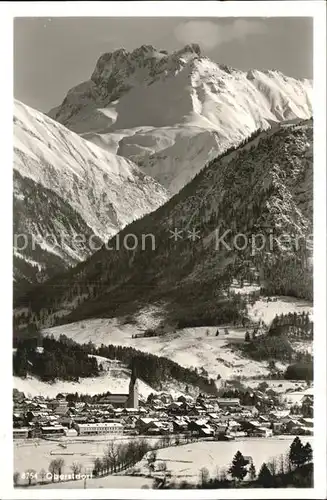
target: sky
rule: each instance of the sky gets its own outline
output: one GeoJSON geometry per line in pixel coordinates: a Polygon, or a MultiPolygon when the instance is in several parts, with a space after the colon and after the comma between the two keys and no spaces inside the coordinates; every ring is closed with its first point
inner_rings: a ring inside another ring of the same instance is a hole
{"type": "Polygon", "coordinates": [[[313,40],[313,23],[311,18],[194,18],[110,18],[106,17],[90,18],[74,18],[70,17],[44,18],[14,18],[14,96],[26,104],[44,112],[61,103],[70,88],[90,78],[100,54],[122,48],[132,50],[144,44],[151,44],[161,50],[173,51],[182,47],[189,43],[198,43],[204,55],[219,63],[228,65],[243,70],[254,69],[277,69],[287,75],[297,78],[312,78],[313,40]]]}

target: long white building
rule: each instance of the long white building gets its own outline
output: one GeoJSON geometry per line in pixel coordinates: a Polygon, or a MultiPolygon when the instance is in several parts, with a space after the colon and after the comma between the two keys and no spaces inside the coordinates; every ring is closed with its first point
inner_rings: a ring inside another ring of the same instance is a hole
{"type": "Polygon", "coordinates": [[[74,427],[77,431],[79,435],[89,435],[110,434],[119,434],[123,433],[123,424],[116,422],[110,422],[108,423],[74,423],[74,427]]]}

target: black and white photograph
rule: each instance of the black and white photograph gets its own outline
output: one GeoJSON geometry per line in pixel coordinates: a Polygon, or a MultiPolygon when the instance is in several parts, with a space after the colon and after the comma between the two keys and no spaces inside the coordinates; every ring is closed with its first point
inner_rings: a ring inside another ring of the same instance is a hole
{"type": "Polygon", "coordinates": [[[239,498],[324,498],[327,484],[321,484],[326,464],[325,305],[325,228],[325,194],[325,139],[315,135],[324,132],[325,96],[319,93],[326,61],[317,31],[326,12],[321,2],[243,2],[254,7],[247,11],[235,2],[203,2],[203,12],[186,9],[188,2],[172,2],[168,16],[161,1],[152,6],[116,15],[114,2],[101,14],[89,7],[90,15],[79,15],[78,2],[54,15],[50,1],[41,10],[13,16],[13,99],[9,135],[13,172],[6,162],[13,188],[5,187],[12,209],[12,242],[11,302],[6,358],[11,363],[9,432],[12,491],[4,498],[52,498],[57,495],[79,498],[113,498],[113,491],[138,492],[138,498],[155,498],[158,489],[164,499],[190,489],[189,498],[211,498],[238,493],[239,498]],[[215,10],[205,9],[205,4],[216,4],[215,10]],[[285,16],[280,5],[290,4],[285,16]]]}

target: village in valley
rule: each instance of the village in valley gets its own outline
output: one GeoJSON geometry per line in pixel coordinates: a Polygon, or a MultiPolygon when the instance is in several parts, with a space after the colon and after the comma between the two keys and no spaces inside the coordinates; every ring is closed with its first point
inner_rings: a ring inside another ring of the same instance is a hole
{"type": "MultiPolygon", "coordinates": [[[[28,398],[23,393],[14,388],[13,437],[15,441],[15,482],[17,486],[39,486],[61,482],[66,485],[83,477],[95,481],[116,475],[136,475],[158,481],[163,477],[177,479],[179,471],[169,471],[169,464],[173,459],[165,463],[164,455],[149,467],[139,466],[147,455],[156,455],[158,450],[172,450],[178,463],[178,448],[184,448],[191,444],[197,446],[201,443],[205,446],[232,445],[231,450],[241,449],[245,442],[254,450],[262,443],[270,460],[276,451],[269,456],[269,441],[280,441],[282,454],[295,436],[300,436],[306,443],[313,434],[313,389],[310,383],[290,382],[286,388],[276,381],[262,381],[248,390],[241,390],[241,384],[234,381],[226,382],[224,392],[228,397],[217,397],[199,393],[197,397],[190,395],[186,386],[184,394],[174,397],[168,392],[150,393],[146,399],[139,396],[137,378],[132,371],[128,393],[109,393],[83,397],[77,394],[59,394],[54,398],[39,396],[28,398]],[[140,455],[136,454],[124,464],[119,464],[117,456],[113,455],[104,469],[103,460],[110,446],[119,442],[128,446],[134,442],[145,446],[140,455]],[[29,463],[29,453],[33,453],[33,464],[40,464],[40,471],[29,463]],[[37,458],[39,451],[42,457],[37,458]]],[[[254,457],[245,454],[247,463],[253,463],[254,457]]],[[[228,461],[233,458],[226,456],[224,466],[228,467],[228,461]]]]}
{"type": "Polygon", "coordinates": [[[256,302],[257,310],[249,303],[249,315],[225,326],[189,328],[174,331],[126,325],[122,323],[118,326],[109,319],[55,328],[39,335],[19,339],[13,352],[15,383],[13,397],[14,486],[39,488],[56,487],[132,487],[175,488],[190,487],[205,488],[234,487],[235,480],[241,480],[244,487],[273,485],[281,487],[289,481],[289,474],[300,474],[300,485],[310,486],[312,478],[313,409],[312,355],[313,321],[309,305],[283,298],[268,297],[256,302]],[[190,357],[198,362],[198,369],[179,365],[173,359],[186,349],[190,357]],[[98,334],[97,344],[84,341],[88,331],[94,339],[93,328],[98,334]]]}

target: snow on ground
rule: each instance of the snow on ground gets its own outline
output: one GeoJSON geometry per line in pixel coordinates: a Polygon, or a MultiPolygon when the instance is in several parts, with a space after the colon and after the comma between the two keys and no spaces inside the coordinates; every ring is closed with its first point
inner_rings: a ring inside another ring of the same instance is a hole
{"type": "MultiPolygon", "coordinates": [[[[40,380],[35,377],[29,376],[25,378],[13,377],[13,387],[23,392],[27,396],[33,397],[38,395],[42,395],[46,397],[54,397],[59,393],[74,393],[94,395],[104,393],[108,391],[112,393],[124,393],[128,394],[130,376],[122,372],[110,370],[104,374],[94,378],[86,378],[80,379],[80,382],[72,382],[59,380],[53,383],[47,383],[40,380]]],[[[138,380],[139,393],[142,398],[146,399],[150,393],[155,393],[157,392],[141,380],[138,380]]]]}
{"type": "MultiPolygon", "coordinates": [[[[187,328],[166,333],[162,336],[134,338],[136,334],[140,334],[149,328],[155,328],[159,325],[161,318],[161,308],[145,308],[136,319],[136,324],[124,323],[116,319],[97,319],[82,321],[49,329],[45,329],[43,333],[47,335],[52,335],[56,338],[63,334],[79,343],[93,342],[96,346],[112,344],[135,348],[141,351],[168,358],[185,367],[198,369],[205,368],[209,376],[216,380],[219,374],[223,380],[240,376],[248,379],[264,377],[269,374],[267,362],[258,362],[242,356],[226,345],[243,342],[246,329],[227,325],[205,327],[187,328]],[[224,326],[228,327],[229,335],[224,334],[224,326]],[[218,328],[219,336],[215,336],[218,328]]],[[[276,301],[267,302],[264,298],[257,301],[253,306],[249,306],[249,317],[255,321],[263,320],[266,324],[270,323],[276,314],[307,311],[312,315],[313,306],[308,301],[287,297],[276,297],[276,301]]],[[[119,392],[118,380],[105,378],[107,377],[103,376],[91,381],[84,380],[82,386],[85,393],[105,392],[114,382],[119,392]]],[[[312,343],[303,341],[294,343],[294,348],[299,351],[312,352],[312,343]]],[[[80,384],[65,382],[69,385],[69,389],[59,389],[66,392],[70,390],[79,392],[80,384]]],[[[141,392],[146,398],[149,393],[150,388],[140,386],[141,392]]],[[[28,384],[28,378],[24,382],[26,389],[32,390],[32,383],[28,384]]],[[[284,365],[278,367],[283,370],[284,365]]]]}
{"type": "Polygon", "coordinates": [[[313,355],[313,342],[309,340],[300,340],[302,341],[293,340],[292,342],[292,346],[295,351],[303,353],[308,353],[312,355],[313,355]]]}
{"type": "Polygon", "coordinates": [[[133,220],[155,209],[167,200],[168,195],[164,188],[151,178],[145,178],[136,165],[129,160],[109,152],[82,138],[47,116],[15,100],[14,105],[14,168],[24,177],[29,178],[67,200],[72,208],[77,211],[90,228],[104,241],[133,220]]]}
{"type": "Polygon", "coordinates": [[[249,307],[248,310],[249,317],[254,321],[264,320],[262,321],[268,325],[269,325],[277,314],[281,314],[296,313],[308,312],[311,318],[313,317],[313,304],[307,300],[284,296],[275,296],[270,299],[278,299],[275,301],[269,301],[268,303],[266,298],[262,298],[256,301],[254,305],[249,307]]]}
{"type": "MultiPolygon", "coordinates": [[[[281,436],[267,439],[257,438],[250,438],[226,442],[204,441],[175,447],[165,448],[157,451],[157,461],[164,461],[167,465],[167,470],[171,471],[173,480],[178,481],[185,480],[194,483],[198,482],[200,469],[205,466],[213,478],[217,473],[217,466],[221,469],[227,469],[231,463],[236,452],[239,451],[246,456],[252,456],[256,470],[259,471],[263,462],[266,462],[274,457],[277,458],[287,452],[295,436],[281,436]]],[[[144,457],[139,463],[135,465],[135,469],[140,469],[144,474],[148,473],[147,461],[144,457]]],[[[308,441],[313,444],[313,437],[304,436],[303,439],[304,444],[308,441]]]]}
{"type": "Polygon", "coordinates": [[[176,52],[164,54],[155,48],[141,47],[130,53],[124,50],[103,55],[98,62],[91,80],[78,85],[70,90],[62,104],[51,111],[50,115],[90,141],[107,150],[132,159],[138,156],[144,160],[140,167],[157,179],[172,192],[176,192],[197,173],[212,156],[241,141],[258,128],[264,128],[277,121],[310,118],[312,114],[311,99],[312,83],[308,80],[295,80],[276,71],[241,71],[218,64],[201,55],[199,47],[195,50],[189,45],[176,52]],[[115,73],[115,84],[110,78],[115,73]]]}
{"type": "MultiPolygon", "coordinates": [[[[31,467],[38,473],[42,468],[47,471],[51,460],[58,458],[63,458],[65,462],[62,473],[65,474],[71,474],[71,466],[73,462],[77,462],[82,465],[83,472],[88,474],[92,471],[95,458],[102,457],[110,441],[114,440],[116,444],[131,438],[127,436],[109,435],[101,436],[67,438],[63,438],[58,441],[54,441],[35,439],[31,439],[23,441],[19,440],[14,442],[14,470],[22,473],[31,467]],[[60,444],[67,445],[64,449],[60,444]]],[[[149,440],[151,444],[155,443],[158,439],[150,438],[149,440]]]]}
{"type": "MultiPolygon", "coordinates": [[[[155,308],[146,308],[139,313],[135,324],[125,323],[116,319],[101,318],[77,322],[43,330],[44,335],[52,335],[56,338],[63,334],[81,344],[91,341],[97,346],[110,344],[130,347],[159,356],[166,357],[185,367],[201,369],[202,367],[206,369],[210,377],[216,379],[219,374],[223,380],[240,376],[248,378],[257,377],[263,377],[269,373],[267,362],[259,362],[243,357],[228,346],[228,343],[234,344],[244,342],[246,329],[229,325],[220,325],[216,327],[203,327],[187,328],[168,332],[161,336],[134,338],[136,334],[140,334],[149,328],[156,328],[161,320],[161,308],[155,308]],[[229,335],[224,334],[224,327],[228,327],[229,335]],[[218,328],[219,336],[215,336],[218,328]]],[[[311,303],[304,300],[288,297],[276,297],[276,301],[267,302],[264,298],[259,299],[248,311],[250,319],[257,322],[262,319],[268,326],[276,314],[307,311],[312,315],[313,308],[311,303]]],[[[295,349],[308,351],[312,350],[312,343],[301,342],[295,343],[295,349]]]]}
{"type": "Polygon", "coordinates": [[[301,402],[304,396],[313,396],[314,394],[314,390],[313,386],[312,386],[308,388],[301,391],[302,390],[298,390],[291,392],[289,392],[285,393],[284,397],[285,401],[289,402],[294,405],[295,404],[301,404],[301,402]]]}
{"type": "Polygon", "coordinates": [[[168,358],[178,363],[182,366],[201,369],[203,367],[207,370],[210,377],[216,379],[218,374],[224,379],[242,375],[247,377],[262,376],[268,374],[267,364],[243,358],[225,345],[229,343],[243,343],[246,329],[232,327],[228,325],[229,335],[224,335],[224,326],[218,326],[220,334],[216,337],[217,327],[205,327],[187,328],[168,333],[162,336],[148,338],[132,338],[132,336],[143,331],[139,325],[123,324],[116,319],[94,319],[73,323],[44,330],[45,334],[53,335],[56,339],[62,334],[80,343],[87,343],[91,340],[95,345],[110,344],[132,347],[141,351],[168,358]]]}
{"type": "Polygon", "coordinates": [[[302,395],[306,394],[307,384],[301,381],[284,380],[254,379],[252,380],[248,380],[246,383],[247,386],[253,388],[257,388],[260,383],[264,382],[268,385],[270,389],[273,389],[276,393],[284,394],[288,391],[302,391],[302,395]]]}
{"type": "MultiPolygon", "coordinates": [[[[86,489],[107,488],[128,489],[132,488],[134,489],[153,488],[153,479],[149,478],[141,477],[133,477],[125,476],[111,475],[105,477],[93,478],[87,479],[86,484],[86,489]]],[[[83,479],[81,480],[64,482],[52,484],[42,485],[35,486],[34,489],[62,489],[81,489],[85,488],[84,481],[83,479]]]]}

